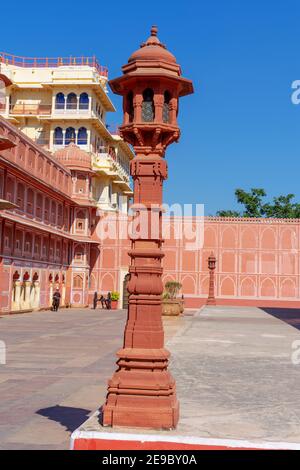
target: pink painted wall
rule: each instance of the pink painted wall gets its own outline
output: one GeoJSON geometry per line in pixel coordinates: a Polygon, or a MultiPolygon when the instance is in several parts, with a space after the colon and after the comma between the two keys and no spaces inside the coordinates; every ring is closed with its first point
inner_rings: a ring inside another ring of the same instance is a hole
{"type": "MultiPolygon", "coordinates": [[[[187,250],[187,240],[176,239],[176,232],[180,225],[180,219],[174,218],[170,221],[171,231],[171,238],[165,240],[164,247],[165,252],[163,281],[174,280],[180,281],[183,286],[182,290],[185,297],[187,306],[198,306],[204,303],[208,294],[208,279],[207,258],[212,250],[217,258],[216,281],[216,296],[220,304],[225,303],[254,304],[263,306],[280,305],[300,306],[300,246],[299,242],[300,226],[300,220],[288,219],[233,219],[206,217],[204,221],[204,241],[203,246],[191,250],[187,250]]],[[[94,273],[98,280],[98,291],[117,290],[122,292],[122,277],[129,264],[129,259],[127,253],[130,248],[130,242],[126,240],[105,240],[101,249],[101,259],[94,273]]],[[[193,218],[193,227],[201,225],[201,219],[193,218]]]]}

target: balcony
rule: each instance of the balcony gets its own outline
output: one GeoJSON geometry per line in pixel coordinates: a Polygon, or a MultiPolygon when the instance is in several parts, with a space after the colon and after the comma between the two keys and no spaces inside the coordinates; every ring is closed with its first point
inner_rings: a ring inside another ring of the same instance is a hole
{"type": "Polygon", "coordinates": [[[55,115],[87,115],[89,118],[91,114],[91,111],[88,104],[87,105],[83,105],[75,103],[67,104],[63,103],[61,104],[56,104],[52,114],[55,115]]]}
{"type": "Polygon", "coordinates": [[[10,115],[15,116],[51,116],[51,111],[52,107],[51,105],[37,104],[23,104],[15,103],[17,104],[10,105],[9,112],[10,115]]]}
{"type": "MultiPolygon", "coordinates": [[[[53,150],[54,152],[58,150],[60,150],[64,148],[68,145],[68,143],[64,144],[60,141],[55,141],[54,139],[53,146],[53,150]]],[[[89,145],[87,144],[82,144],[78,143],[75,145],[78,145],[80,149],[86,152],[89,152],[89,145]]]]}
{"type": "Polygon", "coordinates": [[[110,148],[108,147],[100,147],[95,151],[93,151],[93,170],[98,172],[100,173],[104,173],[108,175],[112,175],[111,171],[113,162],[114,161],[111,155],[110,154],[110,148]]]}
{"type": "Polygon", "coordinates": [[[38,57],[23,57],[9,54],[4,52],[0,52],[0,63],[7,64],[19,67],[30,68],[39,68],[43,67],[48,68],[55,68],[63,66],[88,66],[95,69],[97,73],[101,76],[106,77],[108,76],[108,71],[107,67],[101,66],[95,56],[89,57],[82,56],[80,57],[57,57],[53,58],[47,57],[42,58],[38,57]]]}
{"type": "Polygon", "coordinates": [[[93,170],[100,174],[104,174],[113,178],[115,182],[121,183],[125,185],[130,186],[129,179],[129,169],[123,167],[118,161],[115,153],[113,147],[103,147],[94,152],[93,153],[93,170]]]}

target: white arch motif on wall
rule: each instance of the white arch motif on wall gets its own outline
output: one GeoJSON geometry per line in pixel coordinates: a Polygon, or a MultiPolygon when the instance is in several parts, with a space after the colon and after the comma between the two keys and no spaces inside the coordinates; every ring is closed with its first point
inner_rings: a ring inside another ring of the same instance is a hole
{"type": "Polygon", "coordinates": [[[176,280],[175,277],[169,274],[166,274],[162,276],[162,281],[164,286],[165,284],[165,283],[170,281],[174,282],[176,280]]]}
{"type": "MultiPolygon", "coordinates": [[[[249,296],[251,297],[255,297],[256,296],[257,288],[256,283],[254,279],[248,276],[242,279],[240,285],[240,295],[243,296],[242,289],[243,285],[246,281],[250,281],[253,287],[254,292],[253,296],[249,296]]],[[[248,297],[248,295],[245,296],[248,297]]]]}
{"type": "MultiPolygon", "coordinates": [[[[101,291],[105,289],[103,289],[104,280],[107,278],[110,278],[112,282],[112,286],[113,286],[111,290],[114,290],[115,288],[115,280],[114,276],[110,273],[106,272],[108,273],[106,273],[102,276],[100,281],[101,291]]],[[[106,289],[104,290],[109,290],[110,289],[106,289]]]]}
{"type": "Polygon", "coordinates": [[[275,248],[276,248],[277,242],[277,236],[276,232],[273,228],[269,227],[267,227],[263,229],[260,234],[260,247],[263,249],[271,250],[275,248]],[[272,247],[268,247],[268,246],[264,248],[262,243],[263,241],[264,236],[266,232],[271,232],[274,238],[275,243],[274,248],[272,247]]]}
{"type": "Polygon", "coordinates": [[[280,288],[280,297],[287,298],[292,298],[296,297],[296,284],[294,279],[290,278],[286,278],[281,281],[280,288]],[[283,292],[283,288],[286,283],[291,283],[293,287],[294,291],[294,295],[290,297],[284,296],[283,295],[282,290],[283,292]]]}
{"type": "Polygon", "coordinates": [[[230,276],[226,276],[221,280],[220,287],[220,294],[223,296],[236,296],[236,283],[234,279],[230,276]],[[232,282],[233,286],[233,294],[223,294],[222,291],[223,285],[226,280],[230,280],[232,282]]]}
{"type": "Polygon", "coordinates": [[[268,296],[264,296],[262,295],[262,291],[264,284],[270,281],[272,283],[275,295],[276,298],[276,292],[277,294],[276,287],[276,286],[274,282],[271,278],[268,277],[264,279],[260,284],[260,291],[259,293],[261,297],[270,297],[268,296]]]}
{"type": "Polygon", "coordinates": [[[221,233],[221,246],[223,249],[228,248],[236,248],[237,238],[237,234],[236,230],[235,230],[231,227],[227,227],[223,229],[221,233]],[[232,246],[224,246],[224,237],[227,232],[232,234],[234,242],[232,246]]]}
{"type": "Polygon", "coordinates": [[[285,249],[296,250],[297,248],[297,234],[295,229],[289,228],[285,228],[280,232],[279,243],[281,245],[279,245],[281,249],[285,249]],[[291,242],[292,246],[289,248],[283,248],[283,237],[286,232],[290,233],[291,237],[291,242]]]}
{"type": "Polygon", "coordinates": [[[185,275],[181,280],[182,287],[182,291],[184,295],[195,295],[196,293],[196,281],[194,277],[190,275],[185,275]],[[187,278],[188,279],[192,280],[193,286],[193,292],[185,292],[184,287],[184,282],[187,278]]]}

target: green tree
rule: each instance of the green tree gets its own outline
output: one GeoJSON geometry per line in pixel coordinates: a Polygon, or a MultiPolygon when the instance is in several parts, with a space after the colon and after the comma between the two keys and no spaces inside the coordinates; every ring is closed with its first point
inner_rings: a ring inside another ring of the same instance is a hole
{"type": "Polygon", "coordinates": [[[244,205],[244,210],[240,212],[232,210],[221,210],[217,212],[217,215],[223,217],[259,217],[282,218],[300,218],[300,204],[292,201],[295,197],[295,194],[282,195],[278,197],[274,197],[272,203],[263,201],[266,196],[266,193],[264,189],[260,188],[251,188],[250,193],[242,189],[238,189],[234,192],[238,203],[244,205]]]}
{"type": "Polygon", "coordinates": [[[267,217],[280,218],[297,218],[299,215],[299,204],[291,202],[295,195],[293,194],[289,194],[286,196],[273,197],[273,204],[268,203],[263,206],[264,215],[267,217]]]}
{"type": "Polygon", "coordinates": [[[240,212],[232,210],[221,210],[217,212],[217,216],[222,217],[240,217],[243,215],[240,212]]]}
{"type": "Polygon", "coordinates": [[[244,217],[262,217],[263,213],[263,198],[266,197],[266,193],[264,189],[260,188],[251,188],[251,192],[247,192],[242,189],[238,189],[234,192],[238,203],[243,204],[245,207],[243,214],[244,217]]]}

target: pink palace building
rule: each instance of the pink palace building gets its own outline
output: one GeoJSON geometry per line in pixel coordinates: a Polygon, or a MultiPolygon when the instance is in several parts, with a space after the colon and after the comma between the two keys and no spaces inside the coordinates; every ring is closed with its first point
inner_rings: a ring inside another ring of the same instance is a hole
{"type": "MultiPolygon", "coordinates": [[[[120,292],[119,308],[126,307],[130,241],[126,236],[102,240],[99,224],[106,213],[126,214],[132,192],[129,179],[129,165],[134,155],[117,133],[110,132],[105,124],[106,111],[115,111],[105,89],[107,81],[107,69],[101,68],[96,60],[35,59],[13,58],[2,55],[0,77],[6,87],[4,103],[0,105],[0,247],[0,314],[6,314],[50,308],[54,289],[60,288],[62,306],[82,307],[90,305],[95,291],[105,294],[109,291],[120,292]],[[23,83],[35,70],[38,83],[29,90],[23,83]]],[[[218,304],[298,307],[300,300],[300,223],[298,219],[260,219],[208,217],[191,220],[192,225],[203,229],[203,244],[191,249],[184,237],[176,237],[182,220],[173,216],[168,222],[170,236],[164,238],[163,281],[174,280],[181,282],[186,307],[197,307],[205,303],[208,295],[209,279],[207,261],[211,251],[216,257],[215,292],[218,304]]]]}

